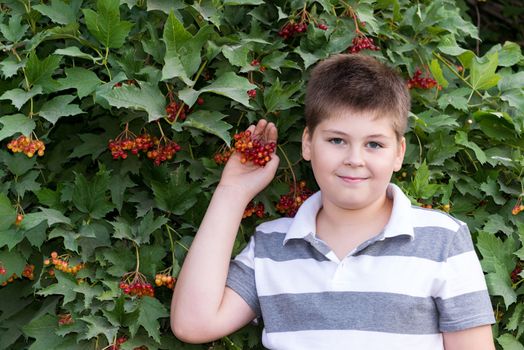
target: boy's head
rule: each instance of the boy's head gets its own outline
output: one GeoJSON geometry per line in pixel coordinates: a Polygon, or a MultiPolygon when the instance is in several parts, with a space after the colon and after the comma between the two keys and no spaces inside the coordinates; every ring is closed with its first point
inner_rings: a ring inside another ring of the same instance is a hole
{"type": "Polygon", "coordinates": [[[355,54],[337,54],[319,63],[312,71],[307,87],[305,105],[306,126],[311,135],[319,123],[342,110],[353,112],[373,112],[377,118],[390,118],[398,141],[402,138],[407,126],[407,120],[410,107],[410,96],[405,82],[402,77],[389,67],[381,63],[372,57],[355,54]]]}

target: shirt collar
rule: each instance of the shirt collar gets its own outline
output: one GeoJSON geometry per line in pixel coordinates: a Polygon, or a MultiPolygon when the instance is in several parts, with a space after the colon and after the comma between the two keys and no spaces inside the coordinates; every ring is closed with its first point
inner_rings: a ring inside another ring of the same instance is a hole
{"type": "MultiPolygon", "coordinates": [[[[391,216],[383,231],[383,237],[388,238],[402,235],[406,235],[414,239],[414,230],[410,215],[411,211],[411,202],[398,186],[390,183],[387,188],[387,196],[393,199],[393,206],[391,216]]],[[[286,244],[289,239],[303,239],[309,236],[315,236],[316,232],[316,217],[322,205],[321,190],[311,196],[301,205],[292,222],[282,244],[286,244]]]]}

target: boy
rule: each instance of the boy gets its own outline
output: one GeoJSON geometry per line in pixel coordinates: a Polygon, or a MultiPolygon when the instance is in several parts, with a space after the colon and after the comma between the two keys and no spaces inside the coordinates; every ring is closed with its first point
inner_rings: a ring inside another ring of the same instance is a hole
{"type": "MultiPolygon", "coordinates": [[[[264,321],[263,345],[269,349],[470,350],[494,350],[490,324],[494,322],[492,309],[481,269],[465,224],[441,212],[414,207],[399,188],[389,183],[393,172],[401,168],[406,146],[404,137],[410,101],[405,82],[393,71],[372,58],[358,55],[336,55],[318,64],[312,72],[306,95],[306,125],[302,140],[303,158],[310,162],[320,190],[304,202],[294,218],[283,218],[261,224],[246,248],[229,264],[232,247],[245,207],[254,196],[268,185],[274,176],[278,163],[277,155],[264,167],[246,166],[234,154],[227,164],[179,276],[172,301],[171,324],[175,335],[186,342],[207,342],[229,334],[258,317],[264,321]]],[[[262,120],[248,129],[267,141],[277,141],[277,131],[274,125],[262,120]]]]}

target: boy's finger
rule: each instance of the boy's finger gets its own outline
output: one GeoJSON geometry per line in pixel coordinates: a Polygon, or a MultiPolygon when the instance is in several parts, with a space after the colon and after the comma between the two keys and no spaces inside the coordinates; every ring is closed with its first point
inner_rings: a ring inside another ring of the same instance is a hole
{"type": "Polygon", "coordinates": [[[267,124],[267,121],[264,119],[260,119],[257,124],[254,131],[253,136],[256,138],[258,138],[265,135],[264,134],[267,124]]]}
{"type": "Polygon", "coordinates": [[[277,142],[278,135],[278,131],[274,123],[271,122],[267,124],[265,132],[265,140],[267,140],[267,142],[277,142]]]}

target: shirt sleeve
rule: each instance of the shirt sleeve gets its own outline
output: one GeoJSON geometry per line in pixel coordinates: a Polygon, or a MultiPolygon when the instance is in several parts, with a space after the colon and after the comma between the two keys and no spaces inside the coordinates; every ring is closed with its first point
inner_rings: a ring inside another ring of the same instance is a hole
{"type": "Polygon", "coordinates": [[[226,282],[226,286],[233,290],[242,297],[259,318],[261,315],[260,305],[256,288],[254,259],[255,237],[252,236],[247,246],[230,262],[228,274],[226,282]]]}
{"type": "Polygon", "coordinates": [[[441,332],[453,332],[488,324],[495,323],[494,315],[483,272],[478,258],[475,252],[470,233],[466,225],[462,224],[451,241],[443,272],[443,283],[435,297],[435,301],[439,314],[439,328],[441,332]]]}

